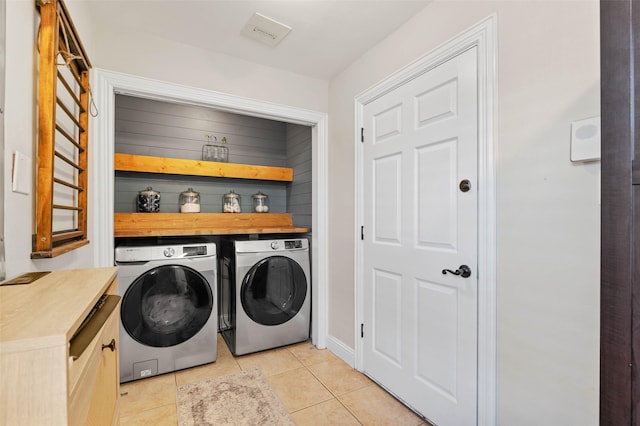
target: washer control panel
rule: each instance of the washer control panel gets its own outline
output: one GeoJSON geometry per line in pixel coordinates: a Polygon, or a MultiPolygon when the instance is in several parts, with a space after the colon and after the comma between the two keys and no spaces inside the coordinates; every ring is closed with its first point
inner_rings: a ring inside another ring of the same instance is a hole
{"type": "Polygon", "coordinates": [[[167,245],[149,246],[121,246],[116,248],[115,253],[115,262],[135,262],[159,260],[207,257],[216,257],[216,248],[215,243],[211,243],[203,242],[204,243],[167,245]]]}
{"type": "Polygon", "coordinates": [[[185,256],[204,256],[208,254],[207,247],[206,245],[200,245],[198,246],[187,246],[183,247],[183,252],[185,256]]]}
{"type": "Polygon", "coordinates": [[[302,248],[302,240],[285,240],[285,249],[298,249],[302,248]]]}

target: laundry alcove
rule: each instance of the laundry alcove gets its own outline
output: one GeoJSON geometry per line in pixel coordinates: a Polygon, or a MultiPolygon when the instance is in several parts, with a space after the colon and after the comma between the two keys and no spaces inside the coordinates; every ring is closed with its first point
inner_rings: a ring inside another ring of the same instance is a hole
{"type": "Polygon", "coordinates": [[[247,116],[306,126],[311,130],[311,230],[312,267],[313,295],[312,338],[315,345],[320,348],[326,347],[327,329],[327,227],[328,221],[327,198],[327,144],[328,130],[327,114],[269,102],[245,98],[227,94],[100,69],[93,69],[91,82],[96,105],[100,113],[92,121],[91,136],[96,145],[89,159],[94,172],[90,177],[90,187],[94,188],[90,220],[93,224],[91,237],[96,265],[113,265],[114,247],[114,222],[115,200],[114,157],[116,141],[116,96],[123,95],[164,102],[210,108],[247,116]]]}
{"type": "Polygon", "coordinates": [[[115,153],[197,160],[202,160],[202,147],[214,138],[219,142],[224,138],[229,151],[229,163],[293,168],[295,174],[291,182],[164,174],[115,171],[115,212],[134,212],[136,193],[150,186],[161,193],[161,212],[179,212],[178,199],[181,192],[190,187],[199,192],[201,197],[202,212],[222,212],[222,196],[232,189],[241,196],[243,212],[250,212],[251,195],[259,191],[269,195],[271,213],[291,213],[296,226],[311,228],[312,170],[311,129],[307,126],[242,115],[204,107],[166,102],[123,95],[115,95],[115,153]]]}

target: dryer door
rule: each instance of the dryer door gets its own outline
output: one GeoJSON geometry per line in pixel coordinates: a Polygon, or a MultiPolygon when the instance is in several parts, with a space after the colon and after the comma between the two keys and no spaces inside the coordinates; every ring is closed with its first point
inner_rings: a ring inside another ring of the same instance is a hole
{"type": "Polygon", "coordinates": [[[208,282],[200,273],[186,266],[168,265],[150,269],[134,281],[123,296],[121,310],[122,324],[128,334],[144,345],[155,347],[167,347],[179,344],[193,337],[206,323],[212,313],[213,303],[212,291],[208,282]]]}
{"type": "Polygon", "coordinates": [[[273,256],[264,259],[255,264],[244,277],[240,291],[241,303],[246,314],[254,321],[263,325],[277,325],[285,323],[296,315],[304,303],[307,293],[307,279],[301,266],[292,259],[282,256],[273,256]]]}

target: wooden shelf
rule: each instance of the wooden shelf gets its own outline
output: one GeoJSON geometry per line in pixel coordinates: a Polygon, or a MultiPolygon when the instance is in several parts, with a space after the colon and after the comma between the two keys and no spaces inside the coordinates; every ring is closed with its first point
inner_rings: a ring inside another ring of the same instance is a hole
{"type": "Polygon", "coordinates": [[[170,158],[146,156],[116,153],[114,159],[114,167],[116,171],[125,171],[170,174],[200,176],[250,179],[291,182],[293,178],[293,169],[288,168],[241,164],[170,158]]]}
{"type": "Polygon", "coordinates": [[[114,237],[170,236],[207,235],[249,234],[284,233],[307,233],[309,228],[293,227],[292,216],[288,213],[158,213],[114,213],[114,237]]]}
{"type": "MultiPolygon", "coordinates": [[[[114,213],[114,237],[167,236],[280,233],[307,233],[309,228],[297,228],[293,226],[291,215],[286,213],[135,213],[114,213]]],[[[115,171],[122,171],[233,178],[291,182],[293,178],[293,169],[287,168],[181,159],[115,153],[114,161],[115,171]]]]}

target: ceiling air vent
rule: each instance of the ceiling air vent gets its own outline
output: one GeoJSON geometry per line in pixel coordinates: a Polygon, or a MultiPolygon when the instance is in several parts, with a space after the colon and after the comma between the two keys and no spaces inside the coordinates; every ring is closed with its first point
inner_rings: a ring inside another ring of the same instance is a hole
{"type": "Polygon", "coordinates": [[[292,28],[256,12],[251,18],[242,30],[242,33],[252,39],[272,47],[274,47],[280,43],[286,36],[290,32],[292,28]]]}

